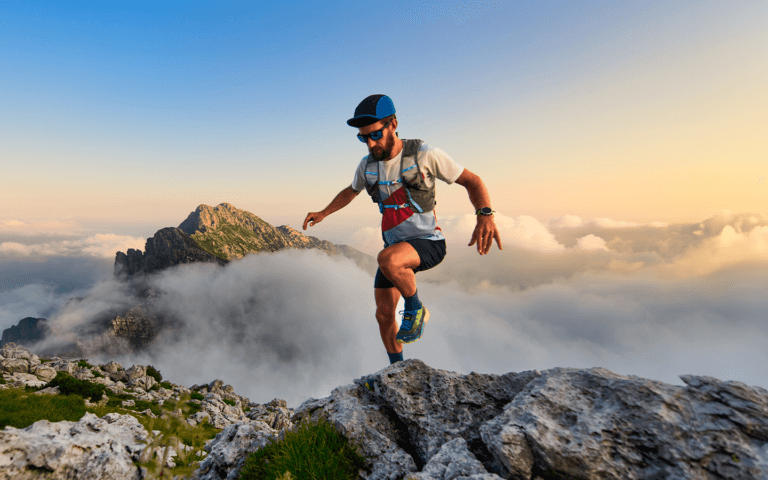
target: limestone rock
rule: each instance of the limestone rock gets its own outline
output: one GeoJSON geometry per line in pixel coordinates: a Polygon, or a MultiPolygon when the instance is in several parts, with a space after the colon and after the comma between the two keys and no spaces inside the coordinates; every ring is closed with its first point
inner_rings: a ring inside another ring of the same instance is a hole
{"type": "Polygon", "coordinates": [[[12,374],[16,372],[25,373],[29,373],[29,363],[26,359],[20,358],[7,358],[4,360],[0,361],[0,371],[5,373],[12,374]]]}
{"type": "Polygon", "coordinates": [[[42,395],[46,394],[55,395],[61,394],[60,393],[59,387],[48,387],[33,393],[36,395],[42,395]]]}
{"type": "Polygon", "coordinates": [[[622,479],[675,478],[718,479],[722,478],[755,479],[768,477],[768,392],[758,387],[749,387],[739,382],[724,382],[708,377],[682,376],[688,387],[680,387],[631,376],[618,375],[601,368],[586,370],[558,368],[546,371],[526,387],[505,409],[504,413],[481,427],[482,437],[488,448],[505,466],[515,478],[529,478],[534,471],[555,471],[581,478],[622,479]]]}
{"type": "Polygon", "coordinates": [[[110,361],[110,362],[102,366],[102,369],[107,373],[112,374],[116,373],[122,369],[122,367],[120,364],[113,361],[110,361]]]}
{"type": "Polygon", "coordinates": [[[147,371],[146,367],[139,365],[134,365],[125,371],[129,381],[144,377],[147,375],[147,371]]]}
{"type": "Polygon", "coordinates": [[[124,338],[135,349],[147,346],[154,338],[156,334],[157,321],[154,316],[149,314],[144,306],[138,305],[133,307],[122,316],[118,315],[111,320],[109,326],[108,335],[120,338],[124,338]]]}
{"type": "Polygon", "coordinates": [[[133,416],[112,413],[100,418],[87,412],[79,422],[66,421],[51,423],[45,420],[39,421],[24,429],[8,427],[0,431],[0,477],[22,480],[42,478],[42,471],[48,479],[67,479],[98,480],[106,478],[141,479],[140,469],[132,462],[138,459],[149,434],[133,416]]]}
{"type": "Polygon", "coordinates": [[[292,422],[297,423],[304,418],[315,419],[320,415],[328,420],[355,445],[359,447],[361,454],[370,460],[371,473],[365,478],[372,480],[403,478],[406,474],[418,471],[414,458],[415,450],[407,432],[407,428],[391,413],[391,409],[379,403],[360,386],[349,385],[338,387],[332,391],[331,396],[324,399],[308,399],[296,411],[292,422]]]}
{"type": "Polygon", "coordinates": [[[270,440],[277,438],[277,432],[262,422],[256,421],[227,426],[223,431],[216,435],[215,439],[204,448],[209,454],[200,464],[193,477],[200,480],[218,480],[222,479],[233,480],[238,478],[239,472],[249,454],[267,445],[270,440]]]}
{"type": "Polygon", "coordinates": [[[432,457],[421,472],[408,474],[404,479],[408,480],[503,480],[498,475],[488,473],[483,466],[468,449],[466,442],[463,438],[459,437],[443,444],[437,454],[432,457]]]}
{"type": "Polygon", "coordinates": [[[31,372],[42,380],[48,382],[52,380],[56,377],[57,371],[52,367],[46,364],[40,364],[30,368],[31,372]]]}
{"type": "Polygon", "coordinates": [[[0,350],[0,356],[4,357],[4,359],[12,359],[16,358],[27,359],[31,357],[31,352],[26,348],[13,342],[9,342],[3,346],[0,350]]]}
{"type": "Polygon", "coordinates": [[[252,420],[264,422],[272,428],[279,431],[285,428],[290,428],[294,425],[291,420],[294,414],[294,410],[287,408],[286,400],[278,399],[274,399],[267,404],[263,405],[253,404],[251,411],[246,414],[252,420]]]}
{"type": "Polygon", "coordinates": [[[109,377],[112,381],[117,382],[121,382],[128,381],[128,375],[125,370],[121,370],[110,374],[109,377]]]}
{"type": "Polygon", "coordinates": [[[457,438],[463,438],[471,451],[491,473],[502,473],[504,467],[489,452],[480,438],[480,427],[489,420],[502,413],[504,406],[534,378],[538,376],[538,372],[511,373],[503,375],[477,374],[461,375],[431,368],[418,360],[408,360],[390,366],[367,378],[373,386],[373,393],[364,387],[364,379],[356,379],[356,387],[350,386],[334,390],[328,399],[303,404],[297,409],[295,418],[306,414],[325,416],[350,438],[367,450],[366,456],[373,459],[374,471],[369,478],[387,478],[392,475],[403,475],[422,468],[440,449],[444,443],[457,438]],[[384,465],[397,459],[392,471],[384,465]],[[376,449],[369,448],[373,444],[378,445],[376,449]]]}

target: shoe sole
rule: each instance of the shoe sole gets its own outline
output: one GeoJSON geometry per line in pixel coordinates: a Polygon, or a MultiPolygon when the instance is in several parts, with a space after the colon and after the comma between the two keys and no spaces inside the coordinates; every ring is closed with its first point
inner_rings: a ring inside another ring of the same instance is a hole
{"type": "Polygon", "coordinates": [[[424,318],[421,324],[421,328],[419,334],[415,339],[410,341],[405,341],[400,339],[396,339],[398,343],[403,344],[413,343],[419,340],[421,337],[423,333],[424,326],[428,321],[430,317],[430,313],[426,307],[424,307],[425,312],[424,317],[424,318]]]}

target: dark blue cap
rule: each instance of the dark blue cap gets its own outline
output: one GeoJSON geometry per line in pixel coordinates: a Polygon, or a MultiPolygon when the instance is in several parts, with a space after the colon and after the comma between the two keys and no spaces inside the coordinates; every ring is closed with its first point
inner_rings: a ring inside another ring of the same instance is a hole
{"type": "Polygon", "coordinates": [[[358,105],[354,113],[354,117],[347,121],[348,125],[355,128],[360,128],[370,125],[396,113],[394,105],[392,101],[388,96],[380,94],[375,94],[367,97],[358,105]]]}

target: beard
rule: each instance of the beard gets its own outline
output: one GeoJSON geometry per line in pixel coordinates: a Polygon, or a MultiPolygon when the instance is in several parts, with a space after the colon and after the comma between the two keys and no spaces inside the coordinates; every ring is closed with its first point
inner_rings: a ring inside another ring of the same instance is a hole
{"type": "MultiPolygon", "coordinates": [[[[384,161],[389,159],[392,151],[394,147],[394,138],[390,136],[386,141],[383,147],[382,146],[378,153],[372,148],[369,148],[369,153],[374,160],[379,161],[384,161]]],[[[374,147],[375,148],[379,147],[374,147]]]]}

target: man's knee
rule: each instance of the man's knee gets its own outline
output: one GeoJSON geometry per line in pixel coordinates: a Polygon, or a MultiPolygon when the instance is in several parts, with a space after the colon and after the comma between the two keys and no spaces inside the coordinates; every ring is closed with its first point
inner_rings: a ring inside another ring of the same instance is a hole
{"type": "Polygon", "coordinates": [[[376,319],[379,324],[386,325],[390,324],[395,318],[394,309],[387,308],[381,307],[377,307],[376,314],[376,319]]]}
{"type": "Polygon", "coordinates": [[[387,268],[390,266],[392,259],[392,252],[385,249],[378,253],[377,260],[378,263],[381,268],[387,268]]]}

